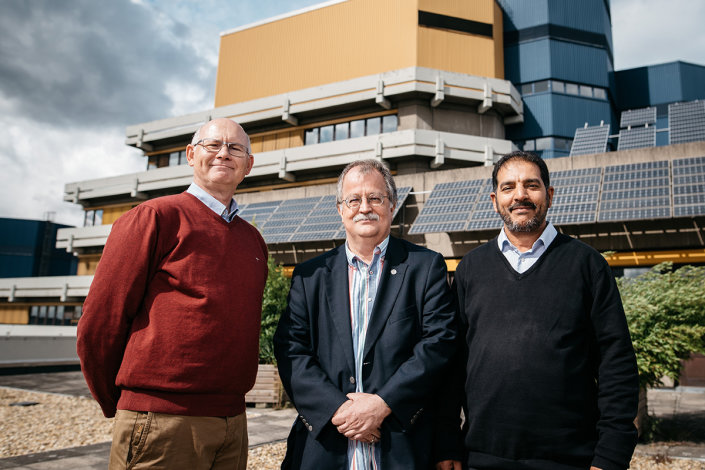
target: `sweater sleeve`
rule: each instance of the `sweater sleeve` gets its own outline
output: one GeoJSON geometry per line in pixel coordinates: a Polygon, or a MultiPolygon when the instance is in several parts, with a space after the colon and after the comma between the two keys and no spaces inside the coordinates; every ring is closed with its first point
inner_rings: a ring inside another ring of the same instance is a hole
{"type": "Polygon", "coordinates": [[[154,208],[139,206],[118,219],[113,225],[83,307],[83,314],[78,324],[77,337],[77,349],[85,379],[93,396],[99,403],[105,416],[110,417],[115,415],[117,403],[120,397],[120,390],[116,385],[116,377],[121,365],[132,321],[141,308],[148,280],[153,270],[158,233],[157,216],[154,208]]]}
{"type": "Polygon", "coordinates": [[[599,419],[597,424],[598,438],[594,453],[592,465],[605,470],[622,470],[628,468],[637,440],[637,430],[634,423],[637,411],[639,390],[637,365],[622,304],[616,283],[607,263],[600,259],[601,266],[593,277],[593,303],[591,311],[591,318],[598,350],[598,359],[597,370],[599,419]]]}

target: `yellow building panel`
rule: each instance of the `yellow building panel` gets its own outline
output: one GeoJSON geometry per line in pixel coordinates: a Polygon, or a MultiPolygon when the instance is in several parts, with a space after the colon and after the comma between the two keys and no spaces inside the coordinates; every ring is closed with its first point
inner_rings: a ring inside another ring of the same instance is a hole
{"type": "Polygon", "coordinates": [[[77,275],[92,275],[95,273],[98,263],[100,259],[100,254],[92,254],[88,255],[79,255],[78,259],[77,270],[77,275]]]}
{"type": "Polygon", "coordinates": [[[457,32],[423,27],[419,27],[419,39],[418,62],[419,66],[480,76],[495,77],[496,67],[495,63],[496,55],[494,48],[494,42],[491,38],[457,32]]]}
{"type": "Polygon", "coordinates": [[[6,305],[0,305],[0,323],[5,324],[28,324],[29,320],[29,307],[25,305],[26,306],[6,305]]]}
{"type": "Polygon", "coordinates": [[[620,267],[653,266],[662,262],[671,262],[675,264],[700,264],[705,263],[705,249],[690,249],[686,250],[647,251],[639,252],[619,252],[610,254],[605,258],[610,266],[620,267]]]}
{"type": "Polygon", "coordinates": [[[495,58],[494,62],[495,66],[495,72],[494,77],[504,79],[504,59],[503,28],[503,15],[501,9],[497,3],[493,1],[494,5],[494,17],[493,30],[494,46],[495,58]]]}
{"type": "Polygon", "coordinates": [[[135,204],[126,204],[128,205],[112,206],[103,208],[103,215],[102,224],[106,225],[114,223],[120,216],[131,209],[135,204]]]}
{"type": "Polygon", "coordinates": [[[417,65],[416,56],[417,2],[406,0],[350,0],[232,33],[221,37],[215,95],[216,107],[349,79],[417,65]]]}

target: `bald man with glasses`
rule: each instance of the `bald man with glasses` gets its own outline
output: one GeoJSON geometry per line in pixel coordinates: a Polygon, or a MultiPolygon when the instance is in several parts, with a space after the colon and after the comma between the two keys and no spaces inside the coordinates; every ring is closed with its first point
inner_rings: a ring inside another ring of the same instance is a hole
{"type": "Polygon", "coordinates": [[[267,248],[258,230],[238,216],[238,206],[232,195],[254,164],[248,136],[238,124],[228,119],[216,119],[199,128],[185,152],[194,172],[193,182],[184,193],[148,200],[121,216],[113,225],[78,323],[78,351],[85,379],[107,418],[116,416],[109,469],[167,468],[172,469],[247,469],[247,440],[245,395],[254,384],[258,363],[258,343],[263,290],[267,275],[267,248]]]}

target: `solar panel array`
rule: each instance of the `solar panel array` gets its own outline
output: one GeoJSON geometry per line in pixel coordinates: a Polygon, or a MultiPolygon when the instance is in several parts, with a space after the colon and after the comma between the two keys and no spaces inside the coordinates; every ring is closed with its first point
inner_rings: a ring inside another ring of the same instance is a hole
{"type": "MultiPolygon", "coordinates": [[[[337,211],[335,195],[327,195],[287,200],[281,200],[248,204],[241,206],[240,217],[257,226],[268,244],[291,242],[336,240],[345,238],[345,232],[340,216],[337,211]]],[[[398,201],[393,217],[395,217],[411,191],[411,187],[398,188],[398,201]]]]}
{"type": "MultiPolygon", "coordinates": [[[[555,190],[552,206],[548,213],[548,219],[556,225],[637,220],[705,215],[705,156],[672,160],[670,168],[668,160],[592,168],[557,171],[552,173],[551,183],[555,190]]],[[[489,178],[437,184],[433,189],[420,213],[409,230],[410,234],[501,229],[502,221],[494,211],[489,196],[492,189],[489,178]]]]}
{"type": "Polygon", "coordinates": [[[670,178],[668,161],[657,161],[605,167],[602,189],[602,194],[598,221],[621,221],[638,219],[671,218],[670,195],[670,178]]]}
{"type": "Polygon", "coordinates": [[[656,144],[656,129],[655,125],[650,127],[635,127],[627,129],[621,129],[620,131],[617,150],[623,150],[650,147],[654,147],[656,144]]]}
{"type": "Polygon", "coordinates": [[[669,104],[668,108],[669,124],[669,144],[675,144],[705,140],[705,101],[697,101],[669,104]]]}
{"type": "Polygon", "coordinates": [[[571,147],[570,156],[600,153],[606,152],[610,126],[609,124],[606,125],[595,126],[589,127],[577,128],[575,134],[571,147]]]}
{"type": "Polygon", "coordinates": [[[648,107],[644,108],[624,111],[621,113],[620,124],[620,128],[628,128],[632,126],[643,126],[649,124],[655,124],[657,120],[657,107],[648,107]]]}
{"type": "Polygon", "coordinates": [[[705,215],[705,157],[693,157],[673,161],[672,174],[673,172],[673,203],[674,217],[696,216],[705,215]]]}
{"type": "Polygon", "coordinates": [[[601,168],[589,168],[587,169],[580,169],[557,171],[552,174],[551,184],[554,188],[554,197],[552,206],[549,210],[549,220],[556,225],[586,223],[595,222],[601,177],[601,168]]]}

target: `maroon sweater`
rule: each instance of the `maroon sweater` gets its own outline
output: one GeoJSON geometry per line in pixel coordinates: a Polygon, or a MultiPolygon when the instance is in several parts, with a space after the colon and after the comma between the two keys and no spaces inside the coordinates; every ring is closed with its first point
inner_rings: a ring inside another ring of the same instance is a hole
{"type": "Polygon", "coordinates": [[[183,193],[146,201],[125,214],[114,223],[83,308],[83,315],[78,324],[78,352],[87,384],[107,417],[113,417],[117,408],[196,416],[232,416],[245,411],[244,395],[254,384],[258,361],[258,344],[263,290],[267,275],[267,248],[258,230],[237,216],[229,224],[191,194],[183,193]]]}

